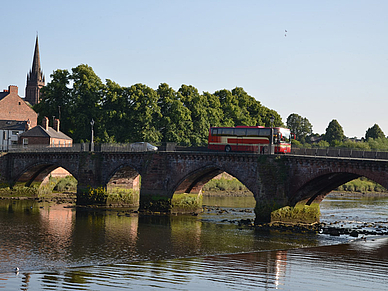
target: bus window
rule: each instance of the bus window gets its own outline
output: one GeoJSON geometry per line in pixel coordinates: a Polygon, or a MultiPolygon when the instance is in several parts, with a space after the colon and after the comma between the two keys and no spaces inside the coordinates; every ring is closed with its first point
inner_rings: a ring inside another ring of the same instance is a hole
{"type": "Polygon", "coordinates": [[[291,140],[291,135],[289,130],[282,129],[280,130],[281,134],[281,141],[285,143],[289,143],[291,140]]]}
{"type": "Polygon", "coordinates": [[[217,136],[218,134],[218,129],[216,128],[214,129],[212,129],[212,134],[213,136],[217,136]]]}
{"type": "Polygon", "coordinates": [[[236,136],[246,136],[246,128],[235,128],[235,129],[234,131],[236,136]]]}
{"type": "Polygon", "coordinates": [[[257,128],[247,128],[246,136],[251,137],[255,137],[259,136],[259,129],[257,128]]]}
{"type": "Polygon", "coordinates": [[[223,128],[222,131],[222,135],[224,135],[233,136],[234,134],[234,128],[223,128]]]}
{"type": "Polygon", "coordinates": [[[271,129],[269,128],[262,128],[261,130],[260,128],[259,135],[260,136],[269,136],[267,137],[271,136],[271,129]]]}

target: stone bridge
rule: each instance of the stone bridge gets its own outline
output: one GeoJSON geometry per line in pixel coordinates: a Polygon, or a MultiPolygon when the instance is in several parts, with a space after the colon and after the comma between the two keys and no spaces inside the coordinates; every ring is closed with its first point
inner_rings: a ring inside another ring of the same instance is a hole
{"type": "MultiPolygon", "coordinates": [[[[363,176],[388,188],[388,159],[295,155],[260,155],[253,153],[192,152],[43,152],[9,153],[0,157],[0,185],[13,187],[17,185],[31,186],[42,181],[50,172],[59,167],[66,169],[77,179],[77,204],[90,204],[91,201],[110,204],[123,198],[122,194],[129,190],[132,196],[136,192],[140,197],[135,203],[140,210],[149,209],[154,211],[181,212],[195,212],[201,207],[202,186],[221,172],[227,172],[242,182],[254,195],[256,202],[256,222],[267,222],[274,218],[274,212],[287,206],[294,211],[298,205],[303,207],[299,211],[303,220],[312,220],[303,216],[307,213],[306,207],[318,205],[326,195],[339,186],[356,178],[363,176]],[[123,192],[110,201],[96,199],[93,195],[100,193],[95,189],[102,191],[123,192]],[[174,196],[190,198],[174,204],[174,196]]],[[[295,214],[290,213],[282,214],[287,217],[295,214]]]]}

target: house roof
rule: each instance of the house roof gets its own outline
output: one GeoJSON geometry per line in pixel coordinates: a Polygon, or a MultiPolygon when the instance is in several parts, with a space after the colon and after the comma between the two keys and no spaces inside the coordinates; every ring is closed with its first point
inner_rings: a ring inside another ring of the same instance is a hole
{"type": "Polygon", "coordinates": [[[24,131],[26,126],[26,121],[7,120],[6,120],[0,120],[0,130],[15,130],[24,131]]]}
{"type": "Polygon", "coordinates": [[[0,100],[1,100],[9,94],[9,92],[7,91],[5,92],[0,92],[0,100]]]}
{"type": "Polygon", "coordinates": [[[20,137],[43,137],[56,138],[61,139],[72,140],[72,138],[71,138],[65,134],[59,131],[59,132],[50,127],[48,127],[48,130],[46,130],[41,126],[39,125],[21,134],[20,137]]]}

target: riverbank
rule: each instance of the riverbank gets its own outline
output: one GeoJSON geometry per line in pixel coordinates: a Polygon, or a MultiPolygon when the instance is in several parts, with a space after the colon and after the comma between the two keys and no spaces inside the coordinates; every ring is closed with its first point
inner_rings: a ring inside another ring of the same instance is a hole
{"type": "Polygon", "coordinates": [[[14,192],[5,193],[1,193],[0,191],[0,200],[16,200],[14,201],[22,200],[31,200],[36,201],[40,203],[46,202],[60,204],[75,204],[76,202],[76,194],[71,192],[58,193],[54,193],[48,197],[38,197],[22,195],[17,195],[16,196],[14,192]]]}
{"type": "Polygon", "coordinates": [[[333,191],[328,194],[332,197],[342,197],[346,196],[351,197],[388,197],[388,192],[376,192],[372,191],[368,192],[357,192],[337,191],[333,191]]]}

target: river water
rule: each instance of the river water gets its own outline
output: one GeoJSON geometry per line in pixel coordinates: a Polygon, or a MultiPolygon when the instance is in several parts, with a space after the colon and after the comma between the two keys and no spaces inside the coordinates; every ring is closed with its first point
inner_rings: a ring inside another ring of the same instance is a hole
{"type": "MultiPolygon", "coordinates": [[[[237,225],[241,219],[253,219],[254,198],[228,198],[204,198],[204,212],[197,216],[140,216],[123,211],[109,211],[76,209],[62,204],[54,205],[34,201],[0,200],[0,290],[118,290],[122,289],[137,290],[283,290],[388,290],[388,235],[368,235],[364,238],[356,238],[345,235],[335,236],[320,234],[277,232],[262,232],[237,225]],[[15,267],[19,267],[19,272],[14,272],[15,267]]],[[[384,233],[387,227],[388,213],[388,197],[327,196],[321,203],[322,222],[333,225],[378,231],[384,233]]]]}

